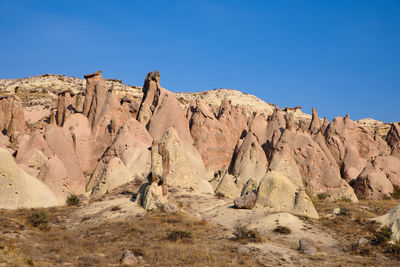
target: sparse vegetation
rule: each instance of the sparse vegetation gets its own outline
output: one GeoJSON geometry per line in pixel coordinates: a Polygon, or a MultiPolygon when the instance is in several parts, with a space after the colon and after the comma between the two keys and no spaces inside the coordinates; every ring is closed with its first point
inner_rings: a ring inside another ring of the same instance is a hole
{"type": "Polygon", "coordinates": [[[317,196],[319,200],[323,200],[328,198],[330,196],[326,193],[318,193],[317,196]]]}
{"type": "Polygon", "coordinates": [[[389,227],[383,227],[375,234],[375,238],[372,240],[372,244],[377,245],[385,243],[390,240],[392,233],[392,232],[389,227]]]}
{"type": "Polygon", "coordinates": [[[234,239],[238,241],[258,242],[263,242],[264,240],[261,234],[257,231],[253,229],[253,230],[248,229],[246,226],[239,224],[237,224],[234,229],[234,231],[233,233],[235,238],[234,239]]]}
{"type": "Polygon", "coordinates": [[[66,204],[69,206],[75,206],[79,205],[80,201],[79,197],[77,195],[73,194],[69,194],[66,199],[66,204]]]}
{"type": "MultiPolygon", "coordinates": [[[[33,228],[24,229],[26,238],[11,239],[6,236],[0,235],[0,244],[4,246],[0,251],[0,263],[6,262],[11,266],[29,266],[24,259],[31,259],[35,266],[61,266],[65,264],[73,266],[107,266],[111,264],[120,264],[120,259],[124,250],[128,249],[136,255],[142,256],[145,263],[152,266],[261,266],[257,259],[251,254],[243,254],[237,253],[237,243],[226,238],[228,231],[216,224],[196,219],[180,213],[167,213],[151,212],[142,216],[137,216],[120,219],[110,219],[101,221],[81,222],[80,218],[75,222],[77,227],[65,223],[75,210],[66,206],[49,209],[38,210],[60,219],[60,224],[52,224],[51,231],[38,231],[33,228]],[[2,253],[7,252],[6,258],[2,253]],[[176,241],[169,240],[177,238],[176,241]]],[[[5,211],[0,210],[0,234],[9,229],[16,233],[21,228],[19,221],[25,223],[30,210],[5,211]]]]}
{"type": "Polygon", "coordinates": [[[285,226],[278,226],[272,231],[275,233],[287,235],[291,233],[291,229],[285,226]]]}
{"type": "Polygon", "coordinates": [[[30,214],[27,218],[28,223],[34,227],[38,227],[40,229],[44,230],[48,229],[48,225],[49,219],[47,213],[46,213],[43,211],[37,211],[39,212],[34,212],[30,214]]]}
{"type": "Polygon", "coordinates": [[[390,195],[391,198],[394,199],[399,200],[400,198],[400,187],[397,185],[393,184],[394,191],[393,189],[393,191],[390,195]]]}
{"type": "Polygon", "coordinates": [[[117,211],[121,210],[121,207],[119,206],[113,206],[112,208],[111,206],[111,211],[117,211]]]}
{"type": "Polygon", "coordinates": [[[34,266],[34,263],[32,259],[28,258],[29,259],[25,259],[25,262],[27,265],[34,266]]]}
{"type": "Polygon", "coordinates": [[[346,197],[342,197],[340,200],[341,202],[345,202],[350,203],[352,202],[350,198],[346,197]]]}
{"type": "Polygon", "coordinates": [[[192,234],[190,231],[178,230],[171,230],[167,235],[167,239],[171,241],[178,241],[180,240],[187,241],[191,239],[192,239],[192,234]]]}

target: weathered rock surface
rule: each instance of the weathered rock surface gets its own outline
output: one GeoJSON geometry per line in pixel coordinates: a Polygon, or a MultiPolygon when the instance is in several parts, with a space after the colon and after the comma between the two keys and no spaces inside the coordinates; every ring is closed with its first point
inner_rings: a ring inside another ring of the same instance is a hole
{"type": "Polygon", "coordinates": [[[54,194],[50,190],[46,185],[23,171],[18,167],[13,158],[9,153],[9,152],[0,147],[0,208],[13,209],[25,207],[26,208],[55,206],[61,204],[54,194]]]}
{"type": "Polygon", "coordinates": [[[251,192],[249,192],[249,193],[240,197],[235,199],[234,202],[234,207],[240,209],[253,209],[256,203],[257,197],[255,193],[251,192]]]}
{"type": "Polygon", "coordinates": [[[225,136],[225,130],[222,124],[217,119],[214,114],[210,110],[206,103],[200,98],[196,99],[196,104],[193,108],[193,113],[190,122],[190,131],[196,145],[196,147],[201,155],[204,163],[207,168],[214,171],[228,167],[227,165],[231,158],[231,156],[227,148],[227,144],[228,140],[225,136]]]}
{"type": "Polygon", "coordinates": [[[234,182],[234,178],[232,175],[226,174],[225,175],[217,186],[215,190],[215,193],[220,196],[227,198],[231,198],[233,199],[239,197],[241,194],[240,190],[239,190],[234,182]]]}
{"type": "Polygon", "coordinates": [[[287,157],[292,158],[296,163],[298,167],[304,184],[309,191],[314,194],[325,192],[329,194],[333,199],[348,198],[353,201],[357,201],[357,197],[355,195],[353,190],[347,182],[341,178],[337,168],[331,163],[321,147],[317,143],[316,144],[308,133],[302,133],[298,131],[291,131],[286,128],[275,148],[276,153],[283,153],[279,152],[286,149],[289,154],[287,157]]]}
{"type": "Polygon", "coordinates": [[[238,150],[238,151],[234,156],[234,161],[232,169],[232,173],[237,179],[236,183],[238,188],[242,188],[245,183],[251,178],[258,182],[263,178],[265,174],[267,169],[268,163],[265,153],[261,146],[252,132],[248,132],[245,137],[238,150]]]}
{"type": "Polygon", "coordinates": [[[400,240],[400,205],[398,205],[387,213],[381,216],[374,218],[373,220],[381,224],[382,227],[387,226],[385,227],[389,227],[392,233],[391,237],[391,240],[396,241],[400,240]]]}
{"type": "Polygon", "coordinates": [[[286,175],[275,171],[268,171],[262,180],[257,191],[257,206],[262,206],[270,208],[276,212],[281,212],[283,211],[312,218],[319,218],[318,214],[313,205],[309,197],[305,194],[304,189],[299,188],[292,183],[286,175]]]}
{"type": "Polygon", "coordinates": [[[86,191],[92,191],[92,195],[98,195],[106,192],[125,183],[132,181],[138,177],[146,177],[150,171],[151,159],[151,153],[148,149],[151,145],[152,141],[151,137],[144,127],[136,120],[131,118],[122,126],[113,142],[104,154],[102,158],[98,163],[86,187],[86,191]]]}
{"type": "Polygon", "coordinates": [[[311,239],[307,238],[302,238],[300,239],[299,240],[299,250],[304,253],[312,256],[316,254],[317,253],[317,249],[314,242],[311,239]]]}
{"type": "Polygon", "coordinates": [[[25,121],[24,114],[21,101],[17,96],[7,96],[5,97],[0,97],[0,130],[2,132],[13,140],[17,140],[18,138],[23,136],[25,131],[25,121]]]}

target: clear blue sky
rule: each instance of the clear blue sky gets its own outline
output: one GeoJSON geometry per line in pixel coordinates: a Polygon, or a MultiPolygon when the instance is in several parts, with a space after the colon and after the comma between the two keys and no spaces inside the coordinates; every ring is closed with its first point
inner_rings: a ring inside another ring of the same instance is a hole
{"type": "Polygon", "coordinates": [[[51,73],[70,75],[78,77],[102,69],[104,77],[121,79],[127,84],[142,85],[146,73],[156,69],[160,71],[162,86],[172,91],[195,91],[218,88],[231,88],[255,95],[268,102],[277,103],[280,107],[303,105],[303,111],[311,113],[311,107],[316,107],[320,115],[331,118],[349,113],[352,119],[370,117],[388,122],[400,120],[400,1],[367,1],[332,1],[328,0],[310,1],[293,0],[259,1],[166,1],[61,1],[37,1],[0,0],[0,78],[12,78],[51,73]]]}

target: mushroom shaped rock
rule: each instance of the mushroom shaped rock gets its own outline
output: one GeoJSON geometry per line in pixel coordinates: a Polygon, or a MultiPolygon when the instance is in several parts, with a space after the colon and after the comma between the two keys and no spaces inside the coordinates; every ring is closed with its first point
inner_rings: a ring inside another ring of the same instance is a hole
{"type": "Polygon", "coordinates": [[[257,206],[266,207],[275,212],[288,212],[297,215],[306,216],[312,218],[319,218],[318,214],[313,205],[310,199],[304,191],[292,183],[287,176],[279,172],[269,170],[260,183],[257,192],[257,206]]]}
{"type": "Polygon", "coordinates": [[[23,208],[46,207],[60,205],[61,203],[45,184],[41,182],[37,179],[29,175],[20,169],[9,152],[2,148],[0,148],[0,208],[12,209],[23,208]]]}

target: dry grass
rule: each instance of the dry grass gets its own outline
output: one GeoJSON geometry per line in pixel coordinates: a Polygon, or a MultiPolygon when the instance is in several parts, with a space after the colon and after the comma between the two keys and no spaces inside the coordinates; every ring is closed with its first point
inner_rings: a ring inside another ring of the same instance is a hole
{"type": "Polygon", "coordinates": [[[0,264],[5,262],[13,266],[28,266],[32,264],[36,266],[56,266],[68,263],[74,266],[104,266],[108,264],[118,264],[122,253],[127,249],[132,251],[135,255],[142,256],[145,262],[153,266],[255,266],[259,265],[252,255],[237,253],[237,243],[227,238],[227,233],[220,227],[202,220],[197,220],[182,214],[150,213],[145,216],[106,221],[95,225],[85,226],[81,224],[76,228],[69,228],[65,222],[66,218],[72,216],[70,208],[65,207],[44,210],[49,216],[50,231],[43,231],[27,223],[25,218],[33,212],[29,210],[7,211],[0,211],[0,264]]]}

